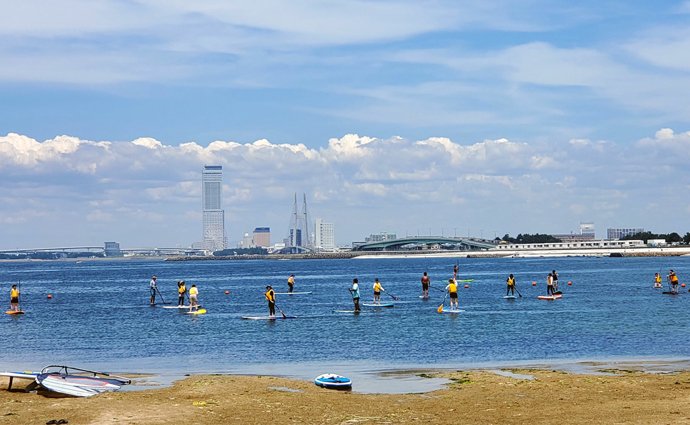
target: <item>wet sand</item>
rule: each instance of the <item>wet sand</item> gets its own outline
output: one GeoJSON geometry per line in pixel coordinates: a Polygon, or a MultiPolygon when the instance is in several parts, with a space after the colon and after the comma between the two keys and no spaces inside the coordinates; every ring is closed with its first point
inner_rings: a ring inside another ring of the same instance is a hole
{"type": "Polygon", "coordinates": [[[273,377],[210,375],[194,376],[177,382],[170,387],[140,391],[108,393],[86,399],[68,398],[54,398],[32,393],[0,391],[0,424],[44,424],[51,420],[66,419],[71,424],[348,424],[403,424],[407,423],[440,424],[683,424],[690,423],[690,372],[650,373],[629,369],[604,369],[597,375],[533,369],[503,369],[500,375],[491,371],[431,372],[423,376],[448,378],[450,382],[444,389],[420,394],[364,394],[321,389],[307,381],[273,377]]]}

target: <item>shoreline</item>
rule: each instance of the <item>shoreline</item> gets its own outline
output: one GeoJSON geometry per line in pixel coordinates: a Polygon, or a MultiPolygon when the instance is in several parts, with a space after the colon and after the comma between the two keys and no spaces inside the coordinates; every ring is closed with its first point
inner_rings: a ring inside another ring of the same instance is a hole
{"type": "MultiPolygon", "coordinates": [[[[427,373],[414,370],[418,379],[442,379],[446,381],[442,388],[429,392],[399,394],[366,393],[321,389],[309,381],[262,375],[249,376],[208,374],[185,377],[169,386],[143,390],[106,393],[90,398],[56,398],[16,391],[0,393],[0,403],[5,413],[0,418],[0,424],[41,424],[65,418],[71,424],[171,424],[191,422],[199,424],[235,423],[250,424],[280,423],[323,424],[425,423],[432,424],[460,423],[485,424],[505,423],[530,425],[541,424],[629,423],[634,424],[687,423],[690,419],[690,372],[687,368],[690,361],[684,358],[682,364],[637,364],[638,367],[669,367],[680,370],[637,370],[631,364],[623,363],[589,374],[546,368],[531,369],[519,367],[507,370],[444,370],[427,373]]],[[[603,364],[587,365],[602,368],[603,364]]]]}

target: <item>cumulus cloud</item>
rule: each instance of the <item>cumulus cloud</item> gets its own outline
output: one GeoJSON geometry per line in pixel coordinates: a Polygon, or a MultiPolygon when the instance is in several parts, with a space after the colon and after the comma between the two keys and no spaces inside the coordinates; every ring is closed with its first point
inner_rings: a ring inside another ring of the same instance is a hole
{"type": "Polygon", "coordinates": [[[0,138],[0,177],[7,182],[0,191],[0,208],[7,238],[16,232],[40,229],[42,237],[72,238],[74,244],[91,243],[118,238],[131,245],[146,246],[146,241],[159,241],[174,245],[187,244],[199,239],[200,173],[203,165],[220,164],[224,166],[224,201],[231,238],[257,226],[270,225],[279,236],[289,220],[293,193],[306,192],[312,214],[335,222],[345,242],[385,228],[414,233],[413,228],[427,222],[447,229],[460,226],[487,229],[493,227],[499,234],[519,231],[562,232],[582,220],[615,221],[617,214],[636,225],[649,226],[650,222],[636,207],[648,196],[663,204],[663,198],[688,187],[690,183],[680,170],[688,161],[667,162],[668,170],[645,177],[639,171],[654,168],[648,164],[650,150],[688,156],[690,133],[661,129],[653,136],[628,145],[574,138],[558,147],[542,142],[516,142],[505,138],[464,143],[439,136],[418,141],[397,137],[386,139],[350,134],[329,140],[328,145],[315,150],[303,144],[276,144],[264,139],[249,143],[216,141],[204,146],[192,141],[175,146],[148,137],[127,141],[88,141],[66,135],[43,141],[12,133],[0,138]],[[657,190],[663,182],[664,195],[657,190]]]}

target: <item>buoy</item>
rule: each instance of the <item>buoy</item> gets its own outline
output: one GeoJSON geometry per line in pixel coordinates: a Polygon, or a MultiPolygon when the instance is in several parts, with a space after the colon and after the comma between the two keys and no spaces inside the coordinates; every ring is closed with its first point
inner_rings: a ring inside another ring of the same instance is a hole
{"type": "Polygon", "coordinates": [[[224,294],[225,293],[227,295],[231,294],[230,293],[230,291],[229,290],[225,290],[224,294]]]}
{"type": "Polygon", "coordinates": [[[470,287],[468,284],[465,284],[464,287],[466,289],[470,287]]]}
{"type": "Polygon", "coordinates": [[[572,281],[569,281],[567,282],[568,286],[572,286],[572,281]]]}
{"type": "Polygon", "coordinates": [[[52,299],[53,295],[52,297],[52,294],[47,294],[47,298],[50,299],[52,299]]]}
{"type": "Polygon", "coordinates": [[[532,283],[532,286],[536,286],[536,282],[534,280],[532,283]]]}
{"type": "Polygon", "coordinates": [[[686,288],[686,284],[684,283],[682,283],[681,286],[682,287],[684,288],[685,286],[686,288]]]}

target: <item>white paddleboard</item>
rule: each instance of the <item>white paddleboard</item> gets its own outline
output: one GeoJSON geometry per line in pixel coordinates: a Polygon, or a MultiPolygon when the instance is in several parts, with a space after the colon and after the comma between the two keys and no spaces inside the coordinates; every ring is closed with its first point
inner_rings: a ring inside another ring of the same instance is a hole
{"type": "Polygon", "coordinates": [[[516,296],[512,295],[508,295],[503,297],[505,299],[516,299],[516,296]]]}
{"type": "Polygon", "coordinates": [[[445,310],[445,308],[442,312],[442,313],[451,314],[456,314],[465,312],[466,311],[461,309],[457,310],[445,310]]]}
{"type": "Polygon", "coordinates": [[[303,292],[277,292],[274,294],[279,295],[301,295],[312,294],[312,291],[305,291],[303,292]]]}
{"type": "Polygon", "coordinates": [[[371,302],[373,303],[363,303],[360,305],[367,307],[381,308],[385,308],[394,307],[394,303],[390,302],[375,303],[371,302]]]}
{"type": "Polygon", "coordinates": [[[186,305],[180,306],[176,305],[177,306],[164,306],[161,308],[168,309],[188,309],[192,307],[188,305],[186,305]]]}
{"type": "Polygon", "coordinates": [[[292,319],[296,319],[296,317],[294,316],[286,316],[284,319],[281,314],[276,316],[243,316],[242,319],[247,320],[268,320],[270,321],[275,320],[292,319]]]}

